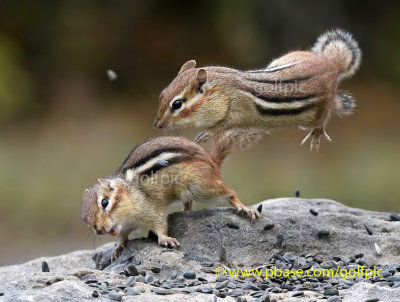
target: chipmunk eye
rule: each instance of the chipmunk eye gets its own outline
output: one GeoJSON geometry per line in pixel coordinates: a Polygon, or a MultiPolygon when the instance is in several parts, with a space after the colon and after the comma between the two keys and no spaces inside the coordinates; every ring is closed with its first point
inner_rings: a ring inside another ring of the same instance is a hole
{"type": "Polygon", "coordinates": [[[171,107],[173,111],[177,110],[181,108],[184,101],[186,101],[186,99],[178,99],[176,100],[172,103],[171,107]]]}
{"type": "Polygon", "coordinates": [[[109,203],[108,199],[104,198],[106,199],[102,199],[101,204],[103,208],[106,208],[107,207],[109,203]]]}

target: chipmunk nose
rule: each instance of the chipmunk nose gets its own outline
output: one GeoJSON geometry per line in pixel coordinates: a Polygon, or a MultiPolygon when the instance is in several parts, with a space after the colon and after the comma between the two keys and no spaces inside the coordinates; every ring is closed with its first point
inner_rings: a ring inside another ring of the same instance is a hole
{"type": "Polygon", "coordinates": [[[106,228],[102,227],[95,226],[94,228],[97,235],[101,235],[105,233],[105,229],[106,228]]]}
{"type": "Polygon", "coordinates": [[[162,129],[164,125],[163,124],[161,121],[155,120],[154,123],[154,128],[157,129],[162,129]]]}

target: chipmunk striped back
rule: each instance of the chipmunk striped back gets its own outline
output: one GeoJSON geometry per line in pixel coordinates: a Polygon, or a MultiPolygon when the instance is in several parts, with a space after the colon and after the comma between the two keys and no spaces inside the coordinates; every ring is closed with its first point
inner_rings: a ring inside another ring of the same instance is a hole
{"type": "Polygon", "coordinates": [[[183,65],[178,75],[160,95],[160,102],[157,116],[154,124],[156,128],[181,128],[191,126],[208,129],[197,137],[197,141],[202,141],[222,131],[233,128],[252,128],[256,127],[269,129],[282,127],[295,126],[312,129],[324,129],[331,112],[335,112],[341,115],[349,115],[355,106],[354,100],[348,95],[337,94],[337,89],[339,81],[354,74],[360,65],[361,53],[357,43],[350,34],[341,30],[333,30],[321,35],[311,51],[293,51],[271,62],[266,68],[246,71],[241,71],[224,67],[213,67],[195,68],[195,60],[189,61],[183,65]]]}

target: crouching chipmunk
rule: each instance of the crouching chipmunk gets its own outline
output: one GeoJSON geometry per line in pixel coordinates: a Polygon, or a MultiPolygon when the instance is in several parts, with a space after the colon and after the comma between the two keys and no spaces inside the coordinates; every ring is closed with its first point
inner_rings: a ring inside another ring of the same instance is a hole
{"type": "Polygon", "coordinates": [[[120,242],[113,255],[114,261],[128,242],[128,236],[132,230],[139,226],[145,226],[151,230],[157,235],[159,244],[172,247],[179,246],[178,240],[167,235],[167,219],[166,206],[176,200],[182,201],[184,210],[190,210],[194,201],[226,200],[239,211],[244,212],[252,221],[260,216],[257,210],[250,209],[241,203],[234,191],[226,186],[220,176],[220,167],[223,160],[234,147],[245,147],[254,142],[265,134],[259,130],[232,130],[217,138],[213,150],[209,152],[199,145],[183,137],[157,137],[149,140],[135,147],[117,170],[105,179],[98,179],[98,184],[84,191],[82,202],[82,217],[88,226],[98,235],[107,233],[114,236],[119,236],[120,242]]]}
{"type": "Polygon", "coordinates": [[[355,101],[349,94],[336,92],[340,81],[353,75],[359,67],[361,60],[361,53],[358,44],[348,32],[336,29],[322,34],[310,51],[293,51],[274,60],[265,68],[256,70],[242,71],[224,67],[207,67],[197,68],[194,60],[186,62],[181,68],[176,78],[162,91],[157,115],[154,124],[155,128],[164,129],[191,127],[205,129],[195,138],[195,142],[204,142],[210,137],[232,128],[259,128],[270,129],[294,126],[310,131],[301,144],[311,137],[311,150],[318,150],[322,136],[330,140],[324,129],[332,112],[341,116],[350,115],[355,107],[355,101]]]}

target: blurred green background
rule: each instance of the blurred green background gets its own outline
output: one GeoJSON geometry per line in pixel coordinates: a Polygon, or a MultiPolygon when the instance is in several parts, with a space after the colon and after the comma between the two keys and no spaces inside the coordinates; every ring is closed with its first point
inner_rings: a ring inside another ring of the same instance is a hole
{"type": "MultiPolygon", "coordinates": [[[[160,92],[174,77],[183,63],[190,59],[196,59],[199,66],[221,65],[244,69],[252,69],[266,66],[271,59],[289,50],[310,48],[320,33],[330,28],[341,27],[353,33],[363,50],[363,64],[355,77],[342,83],[341,88],[352,92],[359,104],[354,116],[347,118],[333,117],[328,127],[333,143],[323,142],[319,153],[310,153],[307,146],[298,146],[306,133],[296,129],[275,131],[260,144],[250,150],[234,154],[224,163],[223,172],[227,184],[234,188],[245,203],[252,204],[268,198],[291,196],[299,188],[302,197],[335,199],[348,205],[374,210],[400,211],[400,122],[400,1],[349,1],[345,0],[313,1],[154,1],[59,1],[4,1],[0,1],[0,265],[22,262],[34,257],[53,255],[77,249],[92,248],[111,238],[95,238],[80,219],[80,206],[83,189],[92,185],[98,177],[105,176],[116,168],[134,145],[151,136],[168,134],[152,129],[160,92]],[[118,74],[117,81],[109,82],[105,73],[110,68],[118,74]]],[[[196,131],[171,133],[193,137],[196,131]]]]}

